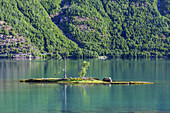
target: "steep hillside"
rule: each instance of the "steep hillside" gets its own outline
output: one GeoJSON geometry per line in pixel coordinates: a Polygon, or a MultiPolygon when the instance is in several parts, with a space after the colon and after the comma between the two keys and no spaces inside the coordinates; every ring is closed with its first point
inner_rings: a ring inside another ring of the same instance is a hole
{"type": "Polygon", "coordinates": [[[61,54],[66,54],[67,56],[78,57],[98,57],[98,55],[114,57],[120,57],[124,58],[135,57],[143,57],[156,56],[161,57],[165,55],[169,55],[170,49],[170,28],[169,5],[170,5],[168,0],[124,0],[30,0],[1,0],[0,5],[0,20],[5,21],[11,25],[15,31],[21,34],[28,39],[30,39],[33,44],[38,47],[41,52],[46,52],[50,53],[55,52],[61,54]]]}
{"type": "Polygon", "coordinates": [[[69,53],[76,50],[78,46],[77,45],[77,44],[72,41],[71,41],[66,37],[64,36],[62,31],[51,21],[48,14],[44,8],[38,0],[2,0],[0,2],[0,20],[4,21],[10,24],[16,32],[31,40],[32,43],[40,49],[40,51],[45,52],[57,52],[61,53],[64,51],[68,50],[69,53]]]}
{"type": "Polygon", "coordinates": [[[19,54],[23,56],[23,54],[26,56],[30,55],[32,53],[33,55],[40,54],[39,50],[36,48],[34,48],[34,45],[32,45],[29,39],[27,39],[19,34],[20,33],[15,33],[15,32],[12,27],[7,24],[6,22],[2,21],[0,21],[0,49],[1,50],[0,53],[1,55],[6,54],[8,54],[8,57],[13,57],[17,54],[19,54]]]}
{"type": "Polygon", "coordinates": [[[169,39],[170,33],[168,24],[169,20],[162,16],[159,12],[157,6],[158,2],[153,0],[121,0],[92,0],[94,1],[88,0],[73,0],[75,1],[70,0],[62,3],[67,4],[67,8],[62,9],[60,14],[53,18],[53,20],[66,35],[72,40],[79,44],[80,47],[86,49],[90,50],[95,51],[100,55],[107,55],[115,57],[115,56],[120,57],[130,57],[139,56],[144,57],[152,55],[157,55],[161,56],[165,54],[168,54],[169,50],[169,39]]]}

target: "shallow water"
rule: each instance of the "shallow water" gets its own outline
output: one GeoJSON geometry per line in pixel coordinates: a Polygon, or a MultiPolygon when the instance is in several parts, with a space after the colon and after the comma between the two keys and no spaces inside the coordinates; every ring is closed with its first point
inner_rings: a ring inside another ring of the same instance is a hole
{"type": "MultiPolygon", "coordinates": [[[[154,82],[157,84],[149,85],[70,85],[48,84],[38,84],[20,83],[19,79],[34,78],[41,77],[39,78],[52,77],[63,77],[64,72],[61,70],[64,66],[64,61],[50,60],[12,60],[0,59],[0,113],[60,113],[71,112],[76,113],[89,112],[93,113],[114,112],[137,112],[141,113],[146,112],[170,112],[170,89],[170,60],[122,60],[118,59],[114,60],[98,60],[92,59],[86,61],[89,61],[91,65],[87,72],[87,76],[97,77],[101,79],[106,76],[110,77],[114,80],[124,80],[147,81],[154,82]]],[[[67,73],[68,77],[77,77],[83,60],[72,60],[68,59],[67,62],[67,73]]]]}

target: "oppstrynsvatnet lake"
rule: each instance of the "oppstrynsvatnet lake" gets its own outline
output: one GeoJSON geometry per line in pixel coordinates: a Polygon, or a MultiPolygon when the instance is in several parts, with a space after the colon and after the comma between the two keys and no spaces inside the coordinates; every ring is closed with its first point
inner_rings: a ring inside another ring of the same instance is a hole
{"type": "MultiPolygon", "coordinates": [[[[96,77],[100,79],[104,77],[110,77],[114,80],[127,81],[143,81],[156,82],[152,85],[72,85],[50,84],[46,84],[38,83],[40,84],[20,83],[19,80],[22,79],[35,78],[58,77],[63,77],[64,73],[63,69],[64,67],[64,61],[52,60],[16,60],[0,59],[0,113],[88,113],[98,113],[133,112],[141,113],[150,112],[170,112],[170,60],[161,59],[159,60],[120,60],[122,59],[109,60],[87,59],[90,63],[90,67],[87,72],[87,76],[96,77]]],[[[82,60],[75,60],[67,59],[67,73],[68,77],[78,77],[78,72],[80,71],[82,60]]]]}

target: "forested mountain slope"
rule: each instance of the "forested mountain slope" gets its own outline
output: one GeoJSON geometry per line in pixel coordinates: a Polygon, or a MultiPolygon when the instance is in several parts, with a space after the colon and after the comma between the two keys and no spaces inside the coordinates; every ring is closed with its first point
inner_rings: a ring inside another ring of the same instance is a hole
{"type": "Polygon", "coordinates": [[[13,54],[20,54],[22,57],[24,53],[26,57],[27,56],[31,55],[28,53],[32,53],[34,55],[39,54],[38,48],[33,48],[35,47],[31,44],[29,39],[27,39],[19,34],[20,33],[14,33],[16,32],[12,29],[14,28],[8,25],[8,24],[3,21],[0,21],[0,55],[2,55],[4,53],[11,53],[7,55],[9,56],[7,57],[14,57],[13,54]]]}
{"type": "Polygon", "coordinates": [[[62,31],[53,23],[49,17],[49,16],[45,9],[38,0],[1,0],[0,5],[0,20],[3,20],[10,24],[16,32],[17,32],[31,40],[32,43],[39,48],[40,51],[45,52],[43,51],[50,52],[57,52],[64,51],[68,50],[69,52],[74,51],[78,48],[77,44],[72,41],[71,41],[65,36],[64,36],[62,31]]]}
{"type": "Polygon", "coordinates": [[[39,48],[40,52],[46,52],[50,53],[54,52],[60,54],[66,53],[67,56],[78,57],[98,57],[98,55],[104,55],[112,57],[148,57],[151,55],[158,56],[169,55],[170,49],[170,9],[170,2],[167,0],[99,0],[0,0],[0,20],[5,21],[13,27],[15,31],[19,33],[25,37],[31,40],[32,44],[33,44],[39,48]]]}

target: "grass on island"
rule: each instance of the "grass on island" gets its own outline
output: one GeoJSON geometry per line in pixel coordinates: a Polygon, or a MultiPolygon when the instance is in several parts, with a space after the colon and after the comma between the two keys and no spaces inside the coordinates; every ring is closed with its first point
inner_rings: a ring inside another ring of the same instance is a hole
{"type": "Polygon", "coordinates": [[[22,82],[51,82],[64,83],[64,82],[67,83],[100,83],[104,81],[94,78],[91,77],[87,78],[74,78],[70,77],[72,78],[65,78],[67,79],[63,78],[37,78],[22,80],[19,81],[22,82]]]}
{"type": "Polygon", "coordinates": [[[118,81],[108,82],[100,80],[99,79],[90,77],[86,78],[75,78],[69,77],[71,78],[37,78],[22,80],[20,80],[20,82],[24,82],[37,83],[42,83],[40,82],[47,83],[59,83],[63,84],[61,83],[65,84],[63,83],[70,84],[154,84],[153,82],[149,82],[137,81],[118,81]]]}

